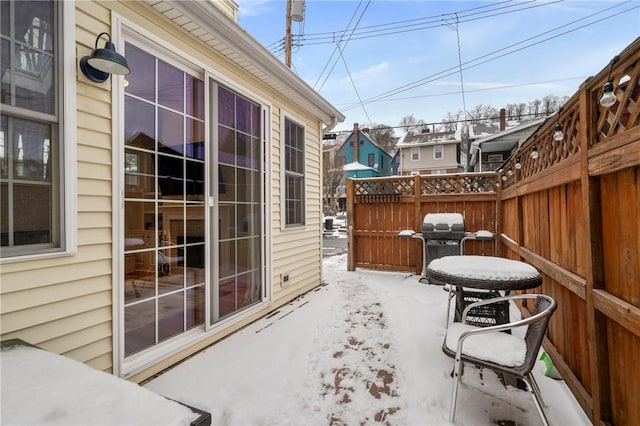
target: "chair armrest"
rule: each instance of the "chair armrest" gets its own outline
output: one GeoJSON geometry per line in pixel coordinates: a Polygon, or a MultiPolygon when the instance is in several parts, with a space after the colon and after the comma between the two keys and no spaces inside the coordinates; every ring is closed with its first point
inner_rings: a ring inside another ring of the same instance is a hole
{"type": "Polygon", "coordinates": [[[529,317],[514,322],[486,327],[479,327],[473,330],[466,331],[460,334],[456,347],[456,358],[459,359],[461,357],[463,344],[465,339],[471,336],[480,334],[498,332],[523,326],[536,322],[552,314],[555,307],[555,301],[548,296],[537,294],[521,294],[494,298],[474,303],[468,306],[463,313],[463,324],[466,317],[467,311],[475,306],[480,306],[507,300],[524,299],[529,299],[541,297],[551,299],[552,302],[551,307],[529,317]]]}

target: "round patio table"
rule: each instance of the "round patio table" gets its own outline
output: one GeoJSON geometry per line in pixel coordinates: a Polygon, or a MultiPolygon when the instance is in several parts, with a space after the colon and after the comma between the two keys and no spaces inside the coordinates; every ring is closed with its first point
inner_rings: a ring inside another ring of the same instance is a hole
{"type": "Polygon", "coordinates": [[[542,282],[542,277],[538,270],[529,264],[519,261],[491,256],[479,256],[469,255],[467,256],[446,256],[431,261],[427,267],[426,274],[431,279],[460,287],[472,288],[484,290],[504,291],[523,290],[538,287],[542,282]]]}
{"type": "MultiPolygon", "coordinates": [[[[426,269],[426,275],[431,280],[445,283],[449,285],[449,296],[446,321],[448,325],[450,306],[454,286],[456,299],[454,321],[459,321],[466,306],[478,301],[500,296],[500,290],[509,295],[509,291],[531,289],[542,285],[542,277],[538,270],[529,264],[519,261],[491,256],[462,256],[447,256],[436,259],[430,262],[426,269]],[[470,288],[477,291],[466,290],[470,288]]],[[[499,302],[474,309],[467,318],[468,323],[480,326],[504,324],[509,322],[508,302],[499,302]]]]}

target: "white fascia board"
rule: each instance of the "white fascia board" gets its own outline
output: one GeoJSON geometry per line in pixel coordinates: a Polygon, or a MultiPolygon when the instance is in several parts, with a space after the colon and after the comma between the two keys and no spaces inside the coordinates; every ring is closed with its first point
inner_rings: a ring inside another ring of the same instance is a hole
{"type": "Polygon", "coordinates": [[[229,18],[217,7],[212,2],[198,1],[166,0],[167,4],[187,16],[203,30],[214,36],[237,54],[249,61],[257,70],[252,73],[256,74],[265,73],[271,78],[290,90],[282,94],[295,102],[295,97],[290,95],[297,95],[307,101],[308,105],[301,105],[327,125],[334,125],[345,120],[345,116],[299,77],[295,74],[238,24],[229,18]]]}

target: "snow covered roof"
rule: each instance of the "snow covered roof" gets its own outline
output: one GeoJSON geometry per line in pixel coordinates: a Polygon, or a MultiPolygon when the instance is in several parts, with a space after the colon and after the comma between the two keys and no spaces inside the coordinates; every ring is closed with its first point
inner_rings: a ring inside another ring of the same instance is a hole
{"type": "Polygon", "coordinates": [[[369,170],[375,170],[374,168],[367,166],[364,165],[356,161],[350,163],[343,166],[343,171],[350,171],[369,170]]]}
{"type": "Polygon", "coordinates": [[[505,130],[496,132],[488,135],[480,139],[475,140],[473,143],[476,147],[483,143],[523,130],[535,126],[539,126],[549,118],[547,117],[544,117],[536,119],[530,121],[520,122],[516,125],[508,126],[505,130]]]}
{"type": "Polygon", "coordinates": [[[410,132],[404,135],[404,137],[400,139],[396,145],[396,147],[401,148],[411,146],[420,146],[438,144],[447,144],[458,143],[460,140],[455,131],[448,131],[446,132],[430,132],[415,134],[410,132]]]}

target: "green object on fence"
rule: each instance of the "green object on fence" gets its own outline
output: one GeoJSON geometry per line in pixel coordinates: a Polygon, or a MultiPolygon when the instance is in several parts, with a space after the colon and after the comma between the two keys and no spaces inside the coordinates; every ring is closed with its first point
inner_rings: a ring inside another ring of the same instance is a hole
{"type": "Polygon", "coordinates": [[[544,363],[546,367],[545,376],[558,380],[559,380],[563,379],[553,364],[553,362],[546,352],[543,352],[540,358],[544,363]]]}

